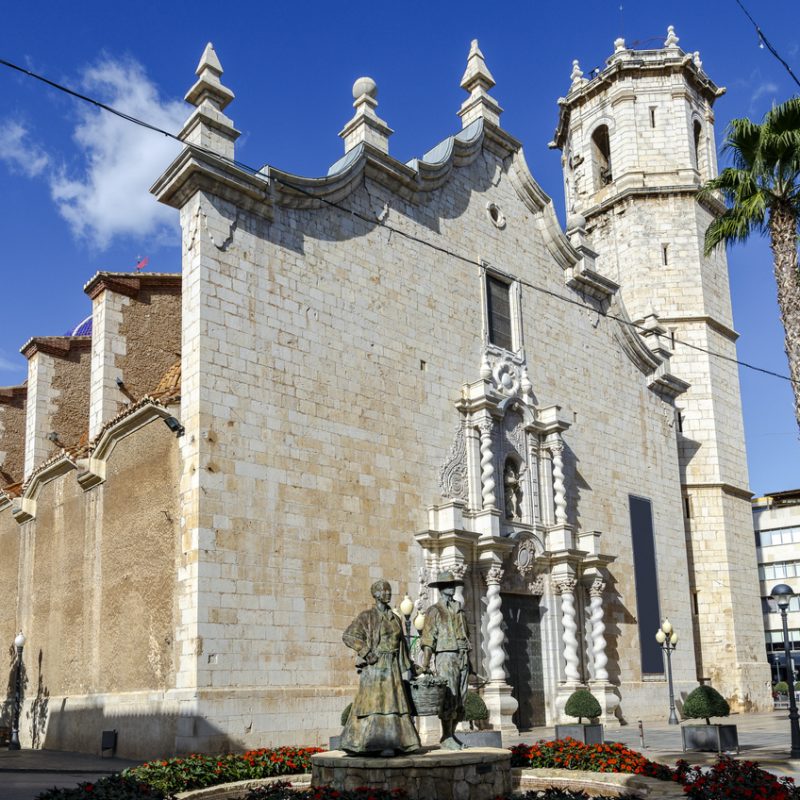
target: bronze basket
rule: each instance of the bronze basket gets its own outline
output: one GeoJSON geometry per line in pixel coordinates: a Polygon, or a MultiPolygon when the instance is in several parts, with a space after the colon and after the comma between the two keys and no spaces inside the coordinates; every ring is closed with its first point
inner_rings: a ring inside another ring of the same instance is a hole
{"type": "Polygon", "coordinates": [[[447,689],[446,679],[441,678],[434,682],[429,680],[422,683],[413,680],[410,685],[412,699],[416,716],[438,716],[442,709],[447,689]]]}

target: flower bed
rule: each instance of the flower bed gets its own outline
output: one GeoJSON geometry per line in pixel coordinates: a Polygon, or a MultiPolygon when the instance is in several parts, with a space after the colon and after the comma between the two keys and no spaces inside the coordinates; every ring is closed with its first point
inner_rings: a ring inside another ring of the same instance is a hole
{"type": "Polygon", "coordinates": [[[522,744],[511,748],[512,758],[512,767],[569,769],[599,772],[617,772],[637,774],[664,780],[672,780],[674,776],[673,772],[669,767],[649,760],[637,752],[615,742],[604,744],[587,745],[570,738],[560,740],[542,742],[531,745],[522,744]]]}
{"type": "MultiPolygon", "coordinates": [[[[351,790],[338,791],[326,786],[303,790],[292,789],[290,783],[275,783],[271,785],[259,787],[250,791],[244,800],[407,800],[407,794],[401,790],[391,791],[362,787],[351,790]]],[[[585,792],[560,789],[546,789],[521,792],[496,798],[495,800],[589,800],[585,792]]],[[[594,796],[591,800],[624,800],[629,797],[633,800],[632,796],[594,796]]]]}
{"type": "Polygon", "coordinates": [[[282,747],[273,749],[258,749],[239,754],[214,755],[196,754],[164,760],[156,760],[124,771],[122,775],[132,777],[166,793],[172,793],[237,781],[303,773],[310,771],[310,757],[315,753],[322,752],[324,748],[312,747],[282,747]]]}
{"type": "Polygon", "coordinates": [[[737,761],[723,755],[712,768],[703,770],[699,767],[692,767],[684,760],[677,761],[674,779],[683,784],[685,794],[692,800],[800,800],[800,788],[796,787],[792,779],[784,777],[779,778],[760,768],[756,762],[748,761],[737,761]]]}

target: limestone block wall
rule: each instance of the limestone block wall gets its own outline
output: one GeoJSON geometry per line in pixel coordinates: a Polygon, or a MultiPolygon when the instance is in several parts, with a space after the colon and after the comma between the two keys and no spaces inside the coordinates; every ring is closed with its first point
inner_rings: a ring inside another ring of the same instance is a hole
{"type": "Polygon", "coordinates": [[[152,755],[169,751],[174,745],[176,719],[163,697],[174,685],[175,572],[178,547],[178,504],[179,454],[174,435],[158,420],[119,441],[108,462],[106,481],[85,492],[77,482],[75,470],[44,484],[38,494],[35,517],[20,525],[15,522],[8,507],[0,511],[0,534],[4,555],[0,569],[0,586],[16,590],[17,604],[10,603],[0,617],[0,641],[11,641],[18,628],[26,634],[24,710],[20,736],[24,746],[91,751],[97,750],[102,729],[118,728],[120,753],[152,755]]]}
{"type": "MultiPolygon", "coordinates": [[[[377,577],[388,577],[398,595],[414,585],[418,560],[412,534],[426,527],[426,506],[439,501],[438,472],[450,448],[460,387],[478,376],[482,344],[482,285],[479,267],[431,250],[340,211],[273,208],[273,219],[264,219],[205,192],[197,192],[181,209],[184,251],[182,420],[186,428],[182,490],[183,552],[179,578],[179,689],[195,688],[205,715],[219,730],[197,721],[185,730],[185,747],[214,747],[223,739],[259,744],[320,739],[337,727],[339,713],[355,691],[352,658],[340,642],[340,632],[357,611],[371,604],[367,588],[377,577]]],[[[579,528],[604,530],[604,550],[619,556],[612,570],[617,598],[609,618],[610,657],[616,660],[627,716],[652,714],[652,685],[642,679],[639,664],[628,505],[629,492],[653,499],[663,608],[690,638],[692,634],[673,409],[647,389],[644,375],[620,347],[618,324],[523,286],[524,340],[536,401],[568,405],[575,421],[567,436],[571,517],[579,528]]],[[[369,178],[343,202],[372,219],[386,207],[391,225],[559,294],[569,294],[534,214],[522,203],[499,158],[485,149],[471,165],[455,168],[447,183],[419,204],[410,203],[369,178]],[[486,213],[487,201],[499,205],[508,224],[500,231],[486,213]]],[[[688,690],[695,681],[690,644],[676,655],[676,680],[688,690]]]]}
{"type": "Polygon", "coordinates": [[[25,386],[0,387],[0,486],[16,483],[22,481],[24,465],[25,431],[26,407],[27,390],[25,386]]]}
{"type": "Polygon", "coordinates": [[[100,272],[84,288],[93,301],[93,338],[90,413],[90,437],[95,436],[104,423],[130,402],[137,400],[153,390],[164,372],[179,358],[181,330],[180,274],[117,273],[100,272]],[[117,378],[124,382],[121,388],[117,383],[117,378]]]}
{"type": "Polygon", "coordinates": [[[26,412],[25,478],[43,461],[63,448],[72,449],[78,445],[82,437],[88,438],[88,412],[85,403],[89,393],[91,357],[91,337],[41,337],[32,339],[22,348],[22,352],[29,361],[28,382],[28,400],[26,412]],[[49,433],[57,433],[58,441],[48,439],[49,433]]]}

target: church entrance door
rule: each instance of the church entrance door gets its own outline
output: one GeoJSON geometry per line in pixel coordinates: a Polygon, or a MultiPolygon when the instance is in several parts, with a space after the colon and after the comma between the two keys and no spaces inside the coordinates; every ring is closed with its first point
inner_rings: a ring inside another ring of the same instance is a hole
{"type": "Polygon", "coordinates": [[[546,725],[541,642],[539,596],[502,594],[502,607],[506,633],[507,658],[506,665],[513,696],[518,701],[518,708],[512,719],[520,731],[546,725]]]}

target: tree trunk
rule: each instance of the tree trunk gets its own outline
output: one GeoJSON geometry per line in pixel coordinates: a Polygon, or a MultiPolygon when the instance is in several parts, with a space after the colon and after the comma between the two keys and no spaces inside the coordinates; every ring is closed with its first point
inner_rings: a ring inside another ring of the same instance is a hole
{"type": "Polygon", "coordinates": [[[773,208],[769,218],[770,244],[774,261],[774,271],[777,287],[779,311],[785,334],[785,349],[788,359],[790,376],[793,381],[792,387],[794,394],[795,416],[800,428],[800,276],[798,272],[797,243],[797,218],[789,204],[780,204],[773,208]]]}

